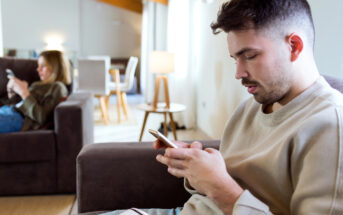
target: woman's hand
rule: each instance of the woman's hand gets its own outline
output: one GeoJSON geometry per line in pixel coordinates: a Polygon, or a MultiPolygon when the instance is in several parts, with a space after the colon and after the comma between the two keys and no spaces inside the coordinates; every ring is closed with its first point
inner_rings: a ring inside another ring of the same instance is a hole
{"type": "Polygon", "coordinates": [[[7,85],[8,97],[10,98],[16,93],[21,96],[22,99],[25,99],[30,93],[28,89],[28,83],[25,81],[19,79],[12,76],[7,76],[9,79],[9,81],[7,85]]]}
{"type": "MultiPolygon", "coordinates": [[[[10,98],[14,96],[15,94],[14,90],[13,89],[13,80],[12,82],[10,78],[9,80],[6,87],[7,89],[8,98],[10,98]]],[[[8,75],[7,77],[9,77],[8,75]]]]}

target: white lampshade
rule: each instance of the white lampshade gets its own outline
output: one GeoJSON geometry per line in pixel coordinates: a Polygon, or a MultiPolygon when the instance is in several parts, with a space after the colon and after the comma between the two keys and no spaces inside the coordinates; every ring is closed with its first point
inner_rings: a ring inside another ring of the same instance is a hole
{"type": "Polygon", "coordinates": [[[169,73],[174,72],[174,54],[169,52],[163,51],[154,51],[150,53],[150,72],[155,73],[169,73]]]}

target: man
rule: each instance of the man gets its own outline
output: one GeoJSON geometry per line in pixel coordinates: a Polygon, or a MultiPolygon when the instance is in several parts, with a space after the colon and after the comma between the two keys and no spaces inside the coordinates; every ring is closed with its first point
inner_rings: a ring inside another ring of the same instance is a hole
{"type": "MultiPolygon", "coordinates": [[[[305,0],[233,0],[223,4],[216,23],[211,26],[215,34],[221,28],[226,34],[230,54],[237,64],[236,76],[253,96],[240,105],[226,126],[221,142],[220,151],[212,149],[202,149],[201,143],[195,142],[189,145],[185,143],[177,143],[180,147],[176,149],[167,149],[164,155],[158,155],[156,160],[168,166],[168,172],[177,177],[186,178],[185,188],[193,194],[189,201],[185,204],[181,214],[337,214],[343,214],[343,128],[343,96],[337,91],[331,88],[324,78],[319,75],[313,56],[314,38],[314,28],[309,3],[305,0]]],[[[154,148],[162,147],[161,142],[155,141],[154,148]]]]}

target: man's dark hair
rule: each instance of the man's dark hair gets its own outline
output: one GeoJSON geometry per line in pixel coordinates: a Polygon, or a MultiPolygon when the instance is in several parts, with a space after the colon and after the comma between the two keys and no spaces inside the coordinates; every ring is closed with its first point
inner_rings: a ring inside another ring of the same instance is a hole
{"type": "Polygon", "coordinates": [[[255,29],[257,30],[270,27],[277,28],[280,23],[292,24],[296,23],[305,30],[309,40],[313,46],[314,40],[314,26],[310,6],[306,0],[232,0],[223,4],[218,14],[217,21],[211,25],[214,34],[220,33],[220,29],[227,33],[233,30],[240,30],[255,29]]]}

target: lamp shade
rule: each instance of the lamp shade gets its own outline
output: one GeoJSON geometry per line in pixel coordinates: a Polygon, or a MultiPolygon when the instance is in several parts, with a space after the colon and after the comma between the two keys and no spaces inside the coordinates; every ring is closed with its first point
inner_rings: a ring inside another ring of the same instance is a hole
{"type": "Polygon", "coordinates": [[[163,51],[154,51],[150,53],[150,63],[149,61],[150,68],[150,72],[155,73],[169,73],[174,72],[174,54],[169,52],[163,51]]]}

